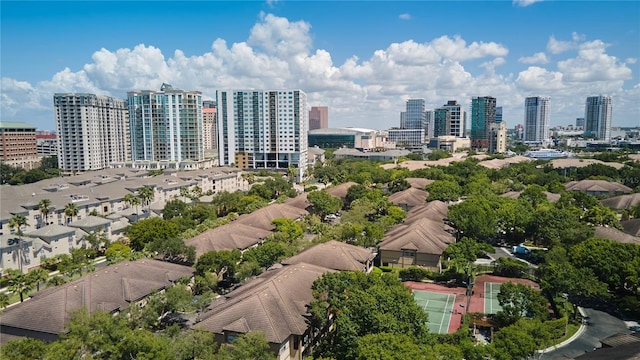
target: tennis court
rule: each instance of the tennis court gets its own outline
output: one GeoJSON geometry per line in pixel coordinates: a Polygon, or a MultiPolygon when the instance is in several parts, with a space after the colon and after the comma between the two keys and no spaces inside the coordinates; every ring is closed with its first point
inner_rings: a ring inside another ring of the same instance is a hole
{"type": "Polygon", "coordinates": [[[429,292],[420,290],[413,290],[414,298],[417,304],[423,308],[428,313],[428,321],[427,325],[430,331],[434,333],[446,334],[448,332],[454,305],[455,303],[455,295],[429,292]]]}
{"type": "Polygon", "coordinates": [[[495,314],[502,310],[497,297],[500,291],[501,283],[485,282],[484,285],[484,314],[495,314]]]}

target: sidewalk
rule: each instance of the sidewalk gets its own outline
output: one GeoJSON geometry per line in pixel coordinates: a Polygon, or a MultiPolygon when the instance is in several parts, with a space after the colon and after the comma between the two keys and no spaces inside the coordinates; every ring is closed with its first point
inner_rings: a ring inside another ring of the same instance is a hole
{"type": "MultiPolygon", "coordinates": [[[[560,343],[542,350],[537,350],[536,353],[540,355],[550,351],[555,350],[564,346],[570,343],[579,337],[586,330],[586,326],[584,322],[582,322],[577,332],[573,334],[570,338],[560,343]]],[[[578,307],[578,311],[579,311],[581,316],[585,318],[586,315],[584,311],[581,307],[578,307]]]]}

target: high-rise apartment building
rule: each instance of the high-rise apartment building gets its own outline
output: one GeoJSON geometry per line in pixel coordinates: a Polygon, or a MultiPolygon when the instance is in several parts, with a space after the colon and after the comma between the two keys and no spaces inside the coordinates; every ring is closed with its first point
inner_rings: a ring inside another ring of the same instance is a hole
{"type": "Polygon", "coordinates": [[[133,160],[182,162],[186,160],[199,161],[204,160],[203,119],[203,107],[201,91],[186,91],[172,88],[170,84],[163,84],[160,91],[145,90],[128,92],[128,101],[131,136],[131,156],[133,160]]]}
{"type": "Polygon", "coordinates": [[[215,101],[203,101],[203,141],[205,150],[205,154],[216,154],[218,145],[217,137],[217,130],[216,117],[217,109],[215,101]]]}
{"type": "Polygon", "coordinates": [[[328,128],[328,106],[313,106],[309,112],[309,130],[324,129],[328,128]]]}
{"type": "Polygon", "coordinates": [[[218,116],[219,160],[220,165],[235,165],[241,168],[260,169],[287,169],[291,166],[296,169],[297,182],[301,180],[307,165],[308,139],[307,135],[308,115],[306,94],[300,90],[286,89],[288,90],[226,90],[217,92],[218,116]]]}
{"type": "Polygon", "coordinates": [[[576,118],[576,124],[575,122],[576,127],[579,127],[584,128],[585,124],[585,118],[583,117],[581,118],[576,118]]]}
{"type": "Polygon", "coordinates": [[[483,149],[487,149],[489,144],[490,130],[491,124],[496,122],[496,98],[487,96],[488,97],[473,97],[471,109],[472,111],[471,144],[473,148],[483,149]]]}
{"type": "Polygon", "coordinates": [[[129,148],[129,131],[126,102],[112,97],[83,93],[56,93],[53,98],[58,140],[58,161],[61,169],[70,172],[79,172],[91,170],[97,170],[109,167],[111,163],[128,161],[130,157],[129,148]]]}
{"type": "Polygon", "coordinates": [[[524,120],[524,142],[544,142],[549,140],[550,113],[549,102],[550,101],[549,97],[528,97],[525,99],[524,120]]]}
{"type": "Polygon", "coordinates": [[[600,140],[610,140],[611,136],[612,106],[612,96],[590,96],[592,97],[587,97],[585,107],[585,134],[596,138],[600,140]]]}
{"type": "Polygon", "coordinates": [[[37,154],[36,127],[23,122],[8,122],[0,121],[0,161],[5,164],[22,168],[26,170],[31,170],[39,166],[40,161],[37,154]]]}
{"type": "Polygon", "coordinates": [[[465,137],[466,117],[466,112],[461,105],[454,100],[451,100],[441,107],[449,111],[449,122],[447,123],[446,130],[447,133],[444,135],[449,135],[459,137],[465,137]]]}

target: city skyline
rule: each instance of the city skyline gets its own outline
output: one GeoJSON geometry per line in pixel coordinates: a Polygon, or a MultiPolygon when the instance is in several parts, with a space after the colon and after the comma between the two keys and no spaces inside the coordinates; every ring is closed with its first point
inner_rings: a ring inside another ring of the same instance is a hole
{"type": "Polygon", "coordinates": [[[295,2],[186,2],[176,6],[177,2],[1,2],[0,18],[2,34],[2,121],[25,121],[45,130],[56,128],[50,99],[54,93],[83,92],[125,99],[128,91],[158,89],[162,83],[171,83],[177,88],[201,91],[204,100],[214,99],[216,90],[233,88],[252,89],[275,89],[298,88],[308,93],[308,105],[324,105],[332,109],[332,127],[364,127],[384,130],[395,126],[408,98],[425,98],[427,109],[435,109],[454,99],[468,112],[473,97],[495,96],[509,129],[524,121],[524,98],[531,96],[552,97],[550,126],[567,125],[584,115],[584,101],[588,96],[607,95],[614,99],[612,126],[640,126],[640,2],[564,2],[530,1],[456,2],[456,22],[438,14],[450,11],[451,2],[295,2]],[[171,32],[159,30],[166,15],[171,14],[171,32]],[[487,26],[486,18],[500,19],[487,26]]]}

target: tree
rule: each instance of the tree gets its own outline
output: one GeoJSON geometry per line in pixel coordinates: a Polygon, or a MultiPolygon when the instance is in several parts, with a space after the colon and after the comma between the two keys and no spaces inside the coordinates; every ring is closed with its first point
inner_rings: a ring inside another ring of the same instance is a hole
{"type": "Polygon", "coordinates": [[[515,284],[511,282],[501,284],[499,295],[497,297],[502,309],[496,316],[500,323],[507,326],[515,323],[524,316],[535,318],[542,320],[546,320],[547,315],[546,306],[547,302],[545,298],[536,290],[527,285],[521,284],[515,284]]]}
{"type": "Polygon", "coordinates": [[[376,334],[368,334],[358,339],[356,353],[356,360],[413,360],[426,359],[426,353],[425,349],[419,345],[413,342],[411,338],[403,334],[378,333],[376,334]]]}
{"type": "Polygon", "coordinates": [[[288,218],[277,218],[271,221],[276,226],[276,231],[282,233],[285,237],[286,240],[290,243],[301,238],[303,235],[303,230],[299,222],[293,220],[288,218]]]}
{"type": "Polygon", "coordinates": [[[66,217],[66,224],[69,224],[74,217],[78,215],[79,210],[77,206],[73,203],[69,203],[65,206],[64,213],[66,217]]]}
{"type": "Polygon", "coordinates": [[[311,325],[318,329],[326,330],[328,326],[333,326],[333,331],[327,331],[320,341],[314,352],[314,357],[322,356],[349,360],[357,358],[358,341],[364,335],[386,333],[397,335],[405,335],[414,343],[423,344],[428,340],[427,315],[416,303],[410,291],[395,276],[370,274],[358,272],[326,273],[312,285],[314,299],[311,304],[311,325]]]}
{"type": "Polygon", "coordinates": [[[331,195],[324,190],[310,192],[307,196],[307,200],[311,203],[311,209],[313,213],[318,215],[322,221],[328,215],[337,212],[341,209],[342,203],[339,199],[331,195]]]}
{"type": "Polygon", "coordinates": [[[364,198],[366,194],[368,191],[367,187],[361,184],[357,184],[352,186],[347,190],[346,198],[345,196],[345,202],[346,208],[350,208],[353,201],[357,200],[358,199],[364,198]]]}
{"type": "Polygon", "coordinates": [[[22,227],[27,226],[28,222],[25,216],[20,214],[16,214],[11,217],[9,224],[9,228],[14,230],[18,238],[18,254],[19,270],[22,274],[23,269],[23,265],[24,249],[22,240],[22,236],[25,234],[22,231],[22,227]]]}
{"type": "Polygon", "coordinates": [[[243,262],[256,262],[261,268],[266,268],[285,258],[295,254],[295,250],[288,244],[281,242],[270,240],[257,247],[251,248],[245,251],[242,255],[243,262]]]}
{"type": "Polygon", "coordinates": [[[20,301],[23,302],[24,300],[24,294],[29,292],[33,287],[32,279],[31,279],[25,274],[18,270],[12,269],[8,269],[6,272],[6,277],[8,281],[8,289],[13,293],[18,293],[20,297],[20,301]]]}
{"type": "Polygon", "coordinates": [[[0,308],[5,308],[10,304],[10,300],[8,294],[7,296],[6,292],[1,292],[0,295],[0,308]]]}
{"type": "Polygon", "coordinates": [[[30,338],[22,338],[13,340],[3,345],[0,349],[0,358],[15,360],[21,360],[44,359],[47,349],[46,344],[42,341],[30,338]]]}
{"type": "Polygon", "coordinates": [[[41,283],[46,281],[49,277],[49,272],[46,270],[42,268],[37,268],[27,273],[28,278],[29,276],[29,281],[31,284],[35,284],[36,286],[37,291],[40,291],[40,285],[41,283]]]}
{"type": "Polygon", "coordinates": [[[63,284],[67,282],[66,281],[63,277],[59,275],[57,275],[50,277],[47,281],[47,285],[50,286],[58,286],[63,284]]]}
{"type": "Polygon", "coordinates": [[[241,258],[241,254],[239,250],[227,251],[227,250],[220,251],[211,251],[204,254],[199,257],[195,265],[196,274],[203,275],[209,272],[214,272],[220,280],[225,276],[233,277],[234,276],[237,265],[241,258]]]}
{"type": "Polygon", "coordinates": [[[147,206],[149,207],[151,202],[154,198],[155,196],[155,192],[153,188],[149,186],[143,186],[142,188],[138,189],[138,195],[141,199],[142,200],[142,204],[147,206]]]}
{"type": "Polygon", "coordinates": [[[525,359],[536,351],[536,340],[522,327],[517,324],[513,324],[513,325],[506,327],[495,333],[490,346],[490,351],[493,355],[492,359],[501,360],[525,359]]]}
{"type": "Polygon", "coordinates": [[[51,209],[51,200],[47,199],[42,199],[38,204],[38,208],[41,214],[41,226],[47,225],[48,223],[48,214],[50,213],[51,209]]]}
{"type": "Polygon", "coordinates": [[[161,243],[169,239],[177,238],[179,234],[179,229],[174,223],[158,218],[149,218],[131,225],[126,229],[125,234],[130,240],[130,247],[138,252],[144,249],[146,245],[155,241],[161,243]]]}
{"type": "Polygon", "coordinates": [[[426,186],[425,189],[429,194],[427,201],[433,201],[438,200],[446,202],[451,201],[457,201],[462,194],[462,189],[458,183],[453,181],[445,180],[437,180],[432,183],[426,186]]]}
{"type": "Polygon", "coordinates": [[[136,223],[139,219],[139,215],[138,206],[141,205],[141,199],[135,195],[130,193],[125,195],[123,199],[125,203],[129,206],[135,206],[136,210],[136,223]]]}
{"type": "Polygon", "coordinates": [[[113,243],[106,249],[105,254],[106,259],[109,264],[111,264],[131,259],[131,248],[125,244],[119,243],[113,243]]]}
{"type": "Polygon", "coordinates": [[[109,239],[103,230],[98,231],[93,231],[84,237],[84,240],[90,245],[90,249],[97,254],[102,253],[106,247],[108,247],[110,243],[109,239]]]}
{"type": "MultiPolygon", "coordinates": [[[[189,209],[189,205],[179,199],[174,199],[167,202],[163,210],[163,220],[169,220],[175,217],[182,217],[186,215],[189,209]]],[[[185,189],[184,187],[180,189],[185,189]]]]}
{"type": "Polygon", "coordinates": [[[444,253],[444,257],[449,259],[451,265],[458,273],[462,270],[470,263],[475,262],[478,258],[487,254],[488,253],[494,253],[495,251],[493,247],[486,243],[477,241],[467,237],[463,237],[463,238],[447,247],[444,253]]]}
{"type": "Polygon", "coordinates": [[[260,332],[250,332],[237,337],[232,343],[233,346],[224,346],[220,348],[219,355],[219,360],[251,359],[256,360],[275,360],[276,358],[265,337],[264,333],[260,332]]]}
{"type": "Polygon", "coordinates": [[[403,178],[398,178],[400,179],[395,179],[390,182],[389,185],[389,192],[394,193],[402,191],[407,189],[411,187],[411,186],[407,181],[407,180],[403,178]]]}
{"type": "Polygon", "coordinates": [[[453,222],[457,230],[462,232],[465,236],[481,240],[488,239],[497,236],[498,228],[498,221],[496,213],[491,202],[483,197],[474,197],[454,205],[449,208],[448,216],[449,220],[453,222]]]}

